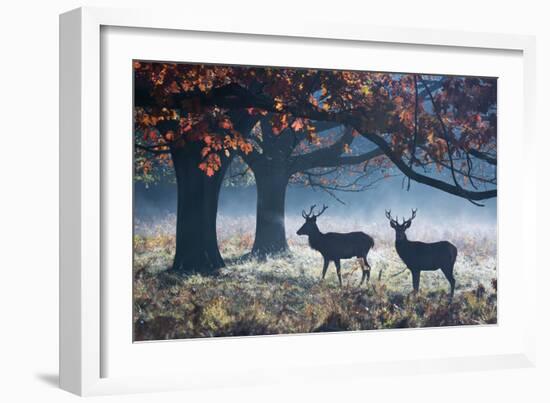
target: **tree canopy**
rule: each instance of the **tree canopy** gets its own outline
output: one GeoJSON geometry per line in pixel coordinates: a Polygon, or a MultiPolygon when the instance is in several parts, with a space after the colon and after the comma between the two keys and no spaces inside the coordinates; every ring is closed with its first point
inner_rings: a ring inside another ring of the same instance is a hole
{"type": "MultiPolygon", "coordinates": [[[[183,147],[189,142],[202,143],[200,167],[206,176],[213,176],[220,170],[222,155],[229,156],[237,152],[245,156],[254,153],[255,145],[250,133],[242,133],[236,130],[230,111],[244,110],[250,117],[266,118],[272,133],[280,136],[297,134],[305,138],[304,153],[315,155],[314,148],[320,145],[319,127],[324,121],[350,128],[350,136],[363,136],[376,147],[370,152],[382,155],[411,180],[426,184],[475,202],[496,196],[496,121],[496,78],[444,76],[310,69],[206,65],[142,62],[135,61],[135,87],[136,171],[145,176],[171,162],[168,156],[172,148],[183,147]]],[[[346,151],[349,142],[342,142],[337,145],[346,151]]]]}

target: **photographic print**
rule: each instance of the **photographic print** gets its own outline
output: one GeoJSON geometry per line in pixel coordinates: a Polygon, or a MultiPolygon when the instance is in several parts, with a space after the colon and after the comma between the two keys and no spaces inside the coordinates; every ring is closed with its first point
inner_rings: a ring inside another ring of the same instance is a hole
{"type": "Polygon", "coordinates": [[[137,60],[133,62],[134,88],[133,141],[134,145],[133,250],[133,341],[178,339],[497,324],[497,78],[485,77],[264,66],[217,65],[137,60]]]}

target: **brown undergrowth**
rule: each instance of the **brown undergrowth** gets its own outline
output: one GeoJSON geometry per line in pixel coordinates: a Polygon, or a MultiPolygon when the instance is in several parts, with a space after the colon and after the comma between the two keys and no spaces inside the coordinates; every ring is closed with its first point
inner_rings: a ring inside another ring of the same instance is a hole
{"type": "Polygon", "coordinates": [[[452,302],[448,297],[448,285],[440,272],[422,273],[420,294],[411,295],[411,280],[408,271],[398,274],[404,267],[396,255],[390,238],[380,240],[369,257],[373,270],[369,285],[359,287],[360,273],[359,264],[353,260],[346,260],[343,266],[344,286],[339,288],[332,265],[324,282],[320,281],[321,257],[299,238],[289,238],[291,253],[284,256],[272,257],[264,261],[249,260],[242,262],[237,259],[249,250],[253,241],[251,234],[245,231],[221,239],[220,248],[229,264],[214,276],[189,275],[181,276],[168,272],[175,245],[173,236],[160,231],[135,235],[134,240],[134,335],[135,341],[189,338],[281,334],[339,331],[495,324],[497,320],[496,248],[489,233],[458,237],[453,241],[460,244],[455,274],[457,281],[457,290],[452,302]]]}

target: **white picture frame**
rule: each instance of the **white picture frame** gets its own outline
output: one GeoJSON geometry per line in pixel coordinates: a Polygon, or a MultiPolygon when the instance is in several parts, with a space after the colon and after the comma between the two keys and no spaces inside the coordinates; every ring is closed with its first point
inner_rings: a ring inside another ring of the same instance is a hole
{"type": "MultiPolygon", "coordinates": [[[[106,292],[102,286],[102,217],[101,211],[104,171],[102,144],[101,82],[102,28],[111,27],[218,33],[222,35],[252,35],[258,40],[290,38],[294,41],[331,40],[336,47],[340,43],[377,43],[381,46],[395,44],[453,49],[473,49],[480,53],[494,51],[511,51],[520,54],[523,74],[522,148],[524,161],[528,161],[535,151],[534,131],[535,73],[535,40],[528,36],[396,28],[391,29],[303,20],[298,24],[278,21],[273,23],[251,19],[203,17],[197,16],[182,23],[177,14],[135,9],[127,10],[96,8],[81,8],[61,15],[60,23],[60,383],[62,388],[80,395],[128,393],[230,385],[239,386],[277,382],[292,382],[297,377],[303,380],[340,377],[387,373],[394,374],[533,366],[535,361],[535,326],[528,313],[535,312],[536,265],[534,236],[536,221],[535,196],[535,177],[526,175],[522,179],[522,191],[517,196],[522,236],[518,252],[522,258],[522,304],[527,314],[523,321],[509,324],[521,338],[521,345],[505,351],[452,356],[443,351],[429,356],[399,358],[397,354],[387,359],[369,360],[358,357],[345,361],[316,363],[312,355],[307,373],[300,364],[307,355],[299,356],[281,371],[279,363],[267,361],[261,371],[246,366],[246,360],[214,371],[205,366],[190,374],[185,372],[184,363],[158,375],[124,375],[124,368],[114,376],[105,376],[106,342],[102,328],[109,309],[105,302],[106,292]]],[[[231,348],[249,348],[257,354],[278,344],[306,350],[304,340],[314,338],[320,344],[318,336],[277,337],[244,338],[232,344],[231,348]]],[[[326,335],[321,344],[356,342],[363,337],[381,337],[361,333],[326,335]]],[[[417,339],[424,337],[420,332],[405,330],[393,338],[413,337],[417,339]]],[[[460,329],[441,329],[439,337],[444,334],[463,336],[460,329]]],[[[162,350],[166,354],[177,348],[175,343],[163,343],[162,350]]],[[[220,340],[206,340],[210,345],[227,342],[220,340]]],[[[499,172],[499,187],[503,177],[499,172]]]]}

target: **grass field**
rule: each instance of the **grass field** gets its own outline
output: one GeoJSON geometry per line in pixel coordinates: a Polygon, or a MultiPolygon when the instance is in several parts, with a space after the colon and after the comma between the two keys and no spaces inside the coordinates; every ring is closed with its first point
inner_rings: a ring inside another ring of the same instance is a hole
{"type": "Polygon", "coordinates": [[[416,221],[407,233],[411,240],[433,241],[448,240],[458,247],[458,258],[455,266],[456,290],[454,300],[448,300],[448,284],[441,272],[422,272],[419,294],[412,295],[411,274],[407,271],[397,274],[405,268],[394,250],[394,232],[385,221],[364,226],[355,220],[325,218],[318,223],[323,232],[362,230],[375,237],[375,246],[367,258],[373,268],[369,285],[358,287],[362,272],[356,259],[345,260],[342,265],[343,287],[339,287],[333,263],[329,268],[325,282],[320,282],[322,259],[319,253],[310,249],[306,238],[294,235],[303,219],[287,219],[286,225],[290,251],[288,255],[269,258],[265,261],[238,260],[252,248],[255,220],[251,217],[218,217],[218,233],[220,250],[227,264],[216,276],[205,277],[200,275],[178,276],[165,272],[170,266],[175,246],[175,217],[169,216],[154,224],[136,221],[134,244],[134,340],[153,340],[202,337],[255,335],[441,326],[494,324],[497,319],[497,296],[496,227],[484,225],[453,225],[449,223],[424,225],[416,221]],[[455,231],[448,228],[464,228],[455,231]]]}

